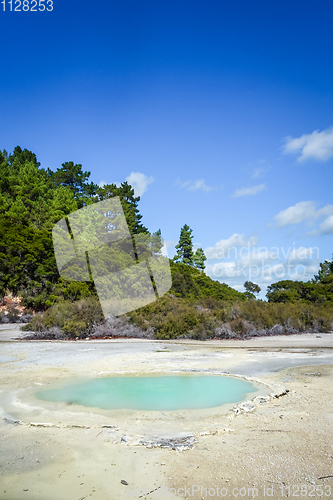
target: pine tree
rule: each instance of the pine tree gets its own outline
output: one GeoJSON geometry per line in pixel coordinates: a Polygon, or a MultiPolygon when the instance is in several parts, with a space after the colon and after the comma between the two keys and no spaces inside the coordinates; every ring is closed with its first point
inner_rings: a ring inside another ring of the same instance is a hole
{"type": "Polygon", "coordinates": [[[195,267],[202,271],[204,271],[205,267],[205,262],[207,259],[204,252],[202,248],[198,248],[195,253],[193,257],[193,260],[195,267]]]}
{"type": "Polygon", "coordinates": [[[54,187],[64,186],[69,188],[72,192],[79,208],[92,203],[91,197],[95,195],[99,187],[91,181],[88,185],[87,181],[91,173],[90,171],[82,171],[82,164],[74,164],[72,161],[63,163],[61,168],[58,168],[55,173],[48,169],[47,173],[51,186],[54,187]]]}
{"type": "Polygon", "coordinates": [[[193,266],[193,246],[192,241],[193,237],[191,234],[192,230],[186,223],[181,230],[180,235],[179,242],[176,246],[177,252],[173,259],[175,263],[176,262],[180,262],[188,265],[193,266]]]}
{"type": "Polygon", "coordinates": [[[114,184],[105,185],[97,190],[97,197],[93,200],[96,202],[108,199],[116,196],[120,198],[129,230],[131,235],[143,233],[148,235],[149,231],[141,222],[142,217],[137,207],[140,197],[134,197],[134,189],[127,182],[123,182],[119,188],[114,184]]]}

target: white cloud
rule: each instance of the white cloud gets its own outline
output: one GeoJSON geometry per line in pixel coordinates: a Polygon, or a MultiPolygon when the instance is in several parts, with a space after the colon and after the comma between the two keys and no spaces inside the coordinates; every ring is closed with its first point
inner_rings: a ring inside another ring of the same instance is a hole
{"type": "Polygon", "coordinates": [[[207,265],[206,270],[207,275],[211,276],[213,279],[220,278],[232,277],[237,276],[236,262],[234,261],[232,262],[220,262],[215,264],[211,264],[207,265]]]}
{"type": "Polygon", "coordinates": [[[270,250],[266,248],[261,249],[259,248],[255,248],[251,249],[249,248],[246,256],[244,252],[240,253],[240,257],[239,262],[242,266],[248,266],[246,267],[255,266],[260,266],[277,259],[277,252],[270,250]]]}
{"type": "Polygon", "coordinates": [[[289,262],[295,265],[307,263],[308,264],[313,261],[314,258],[319,258],[319,248],[317,247],[311,247],[307,248],[303,247],[298,247],[300,248],[293,248],[291,252],[289,253],[288,258],[288,262],[289,262]]]}
{"type": "Polygon", "coordinates": [[[244,238],[243,234],[234,233],[230,238],[218,241],[214,247],[209,247],[205,249],[205,253],[208,259],[217,259],[226,258],[230,256],[231,252],[236,250],[237,247],[245,247],[247,248],[255,245],[257,241],[257,237],[244,238]]]}
{"type": "MultiPolygon", "coordinates": [[[[102,188],[106,185],[110,183],[106,182],[108,181],[102,180],[98,183],[98,185],[101,189],[102,188]]],[[[121,185],[121,182],[116,181],[116,182],[111,183],[114,184],[118,187],[122,186],[121,185]]]]}
{"type": "Polygon", "coordinates": [[[324,221],[320,224],[319,234],[333,234],[333,215],[331,215],[324,221]]]}
{"type": "Polygon", "coordinates": [[[247,280],[253,281],[259,284],[262,289],[262,294],[264,294],[264,289],[269,283],[276,282],[282,279],[289,279],[306,281],[310,279],[318,272],[319,262],[319,248],[315,247],[290,247],[292,248],[274,247],[269,248],[263,247],[245,247],[232,256],[234,260],[212,263],[207,265],[206,272],[211,278],[224,282],[237,289],[242,289],[243,283],[247,280]]]}
{"type": "Polygon", "coordinates": [[[278,213],[274,218],[276,220],[279,227],[283,227],[290,224],[297,224],[302,222],[308,219],[314,219],[317,217],[316,204],[312,201],[304,201],[296,204],[278,213]]]}
{"type": "Polygon", "coordinates": [[[316,236],[333,233],[333,204],[328,204],[321,209],[317,209],[317,204],[312,201],[302,201],[280,212],[274,217],[279,227],[283,227],[292,224],[298,224],[305,221],[312,222],[321,217],[326,216],[326,219],[321,223],[319,228],[308,233],[307,234],[311,236],[316,236]]]}
{"type": "Polygon", "coordinates": [[[233,285],[233,288],[237,290],[238,291],[243,292],[244,290],[244,286],[242,285],[233,285]]]}
{"type": "Polygon", "coordinates": [[[316,130],[310,134],[305,134],[298,138],[294,138],[289,136],[284,139],[285,143],[283,147],[283,153],[288,154],[300,154],[297,161],[302,162],[311,159],[326,161],[333,157],[333,126],[327,129],[320,132],[316,130]]]}
{"type": "Polygon", "coordinates": [[[262,191],[267,189],[264,183],[259,185],[247,188],[241,188],[236,190],[233,196],[235,197],[246,196],[250,195],[253,196],[257,194],[262,191]]]}
{"type": "Polygon", "coordinates": [[[199,179],[194,181],[187,180],[189,181],[181,182],[179,179],[176,183],[179,187],[187,190],[188,191],[194,191],[201,190],[205,192],[208,192],[217,188],[211,187],[206,185],[204,179],[199,179]]]}
{"type": "Polygon", "coordinates": [[[318,214],[319,216],[322,215],[328,216],[333,215],[333,205],[329,204],[326,205],[326,206],[319,210],[318,209],[318,214]]]}
{"type": "Polygon", "coordinates": [[[152,177],[147,177],[146,175],[139,172],[131,172],[131,174],[130,175],[126,177],[126,181],[133,187],[135,196],[141,196],[147,191],[148,187],[148,185],[152,183],[155,179],[152,177]]]}

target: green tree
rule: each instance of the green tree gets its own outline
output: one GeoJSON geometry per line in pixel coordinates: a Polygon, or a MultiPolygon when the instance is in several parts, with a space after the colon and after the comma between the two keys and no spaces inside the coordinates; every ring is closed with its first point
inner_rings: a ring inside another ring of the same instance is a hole
{"type": "Polygon", "coordinates": [[[140,197],[134,197],[134,189],[127,182],[123,182],[118,188],[115,184],[108,184],[98,189],[94,201],[96,202],[108,199],[117,196],[120,198],[129,230],[132,235],[143,233],[148,234],[149,232],[147,228],[141,224],[142,215],[139,213],[138,206],[138,202],[140,201],[140,197]]]}
{"type": "Polygon", "coordinates": [[[47,172],[50,184],[55,187],[64,186],[69,188],[72,192],[79,208],[92,203],[92,197],[95,196],[99,186],[93,183],[94,182],[86,183],[91,173],[90,171],[82,171],[82,164],[75,164],[71,161],[62,164],[62,167],[53,172],[49,168],[47,172]]]}
{"type": "Polygon", "coordinates": [[[269,302],[293,303],[297,301],[301,300],[300,289],[300,282],[289,280],[282,280],[272,284],[267,287],[267,291],[266,296],[269,302]]]}
{"type": "Polygon", "coordinates": [[[198,248],[195,253],[193,257],[194,266],[199,269],[199,270],[204,271],[205,267],[205,262],[207,259],[204,252],[202,248],[198,248]]]}
{"type": "Polygon", "coordinates": [[[37,161],[37,158],[35,154],[30,151],[26,149],[22,150],[19,146],[16,146],[12,154],[8,156],[7,154],[7,156],[10,164],[12,165],[16,162],[22,165],[26,163],[27,162],[32,162],[35,166],[39,167],[41,163],[37,161]]]}
{"type": "Polygon", "coordinates": [[[321,304],[333,301],[333,274],[329,274],[323,277],[321,282],[316,283],[312,281],[304,282],[300,281],[284,280],[274,283],[267,287],[267,292],[266,296],[269,302],[280,302],[287,303],[304,302],[308,303],[311,302],[321,304]]]}
{"type": "Polygon", "coordinates": [[[314,282],[322,282],[323,279],[327,276],[333,273],[333,255],[332,257],[332,261],[325,260],[324,262],[319,264],[320,268],[318,273],[319,274],[314,276],[314,282]]]}
{"type": "Polygon", "coordinates": [[[180,262],[193,267],[193,249],[192,238],[193,240],[192,231],[186,223],[181,230],[180,235],[179,242],[176,246],[177,252],[173,259],[174,262],[180,262]]]}
{"type": "Polygon", "coordinates": [[[255,298],[255,295],[253,294],[258,294],[261,290],[260,286],[257,284],[250,281],[245,281],[244,286],[244,287],[246,290],[245,294],[246,294],[248,298],[255,298]]]}
{"type": "Polygon", "coordinates": [[[69,186],[60,186],[50,189],[47,172],[41,168],[34,154],[17,146],[14,150],[13,154],[9,155],[4,150],[0,155],[0,297],[9,292],[29,296],[31,300],[38,308],[51,292],[59,277],[54,256],[51,230],[55,222],[78,208],[69,186]]]}

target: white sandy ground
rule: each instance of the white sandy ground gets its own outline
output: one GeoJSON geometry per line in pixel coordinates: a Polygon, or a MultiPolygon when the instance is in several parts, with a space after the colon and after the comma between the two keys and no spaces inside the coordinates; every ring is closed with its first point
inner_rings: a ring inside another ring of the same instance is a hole
{"type": "Polygon", "coordinates": [[[0,326],[0,378],[0,500],[80,500],[91,498],[97,500],[192,498],[256,498],[260,499],[307,498],[333,498],[333,478],[319,479],[333,474],[333,404],[332,400],[333,374],[333,334],[314,334],[235,341],[200,342],[116,341],[36,342],[12,341],[19,333],[13,324],[0,326]],[[232,404],[207,410],[166,412],[103,411],[99,409],[39,401],[33,393],[43,386],[52,386],[73,377],[102,376],[127,373],[140,374],[183,372],[187,371],[245,376],[262,382],[259,392],[249,394],[249,399],[261,395],[284,393],[283,386],[290,392],[261,404],[257,403],[252,411],[235,413],[232,404]],[[181,452],[164,448],[149,448],[135,443],[153,436],[173,437],[192,433],[197,441],[192,448],[181,452]],[[124,435],[131,444],[120,442],[124,435]]]}

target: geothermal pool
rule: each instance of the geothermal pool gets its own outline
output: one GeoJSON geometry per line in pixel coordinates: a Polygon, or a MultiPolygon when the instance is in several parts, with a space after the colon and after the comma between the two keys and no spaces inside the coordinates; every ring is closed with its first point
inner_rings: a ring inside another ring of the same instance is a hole
{"type": "Polygon", "coordinates": [[[96,407],[104,410],[117,409],[145,410],[150,411],[166,411],[211,408],[242,401],[246,398],[247,394],[258,390],[253,384],[242,379],[229,376],[211,375],[181,375],[173,376],[130,376],[99,378],[92,379],[74,383],[68,383],[53,389],[40,390],[34,394],[39,399],[52,402],[61,402],[89,407],[96,407]]]}

